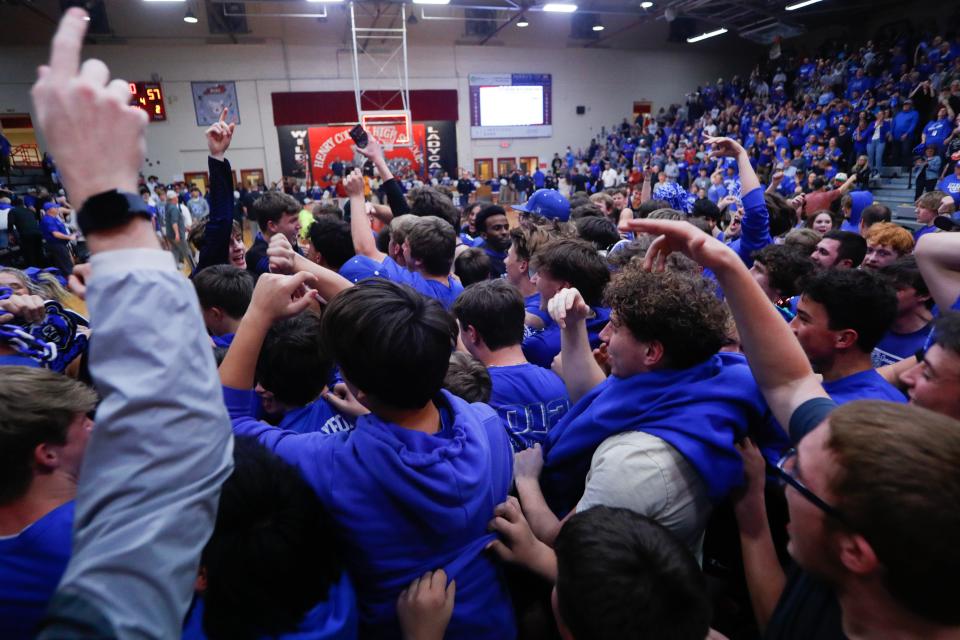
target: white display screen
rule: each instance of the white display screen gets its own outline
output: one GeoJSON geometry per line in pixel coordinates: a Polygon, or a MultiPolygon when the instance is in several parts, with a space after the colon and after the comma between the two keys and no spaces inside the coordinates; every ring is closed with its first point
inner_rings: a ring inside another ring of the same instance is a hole
{"type": "Polygon", "coordinates": [[[514,85],[510,86],[481,86],[479,90],[480,112],[480,124],[485,127],[539,125],[544,124],[543,86],[533,85],[514,85]]]}

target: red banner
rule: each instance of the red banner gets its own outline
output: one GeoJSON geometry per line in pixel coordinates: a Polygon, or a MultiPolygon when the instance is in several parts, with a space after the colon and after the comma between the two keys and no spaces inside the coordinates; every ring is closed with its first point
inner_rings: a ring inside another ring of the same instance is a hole
{"type": "MultiPolygon", "coordinates": [[[[350,126],[309,127],[308,133],[311,173],[313,180],[322,187],[329,186],[333,173],[331,166],[337,160],[347,167],[354,166],[354,141],[349,137],[350,126]]],[[[415,122],[412,126],[412,147],[396,147],[385,151],[386,161],[395,177],[401,179],[412,173],[425,177],[425,124],[415,122]]],[[[378,131],[389,127],[377,126],[377,139],[385,143],[390,143],[389,131],[378,131]]],[[[357,162],[363,160],[362,156],[357,162]]]]}

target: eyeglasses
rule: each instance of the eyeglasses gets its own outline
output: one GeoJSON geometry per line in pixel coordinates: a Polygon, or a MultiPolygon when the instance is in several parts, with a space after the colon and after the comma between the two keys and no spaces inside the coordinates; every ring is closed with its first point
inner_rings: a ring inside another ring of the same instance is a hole
{"type": "Polygon", "coordinates": [[[797,449],[790,449],[779,460],[776,465],[767,464],[776,472],[780,479],[795,489],[809,501],[819,508],[828,515],[849,526],[848,521],[838,509],[832,506],[819,497],[803,484],[796,476],[795,465],[787,470],[787,465],[790,461],[795,459],[797,455],[797,449]]]}

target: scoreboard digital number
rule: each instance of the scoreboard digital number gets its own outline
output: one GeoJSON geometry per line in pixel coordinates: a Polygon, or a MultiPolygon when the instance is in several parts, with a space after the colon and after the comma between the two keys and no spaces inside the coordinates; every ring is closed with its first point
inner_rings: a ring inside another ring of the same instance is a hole
{"type": "Polygon", "coordinates": [[[131,96],[131,105],[141,107],[149,116],[151,121],[167,121],[162,90],[159,83],[145,82],[131,82],[129,85],[131,96]]]}

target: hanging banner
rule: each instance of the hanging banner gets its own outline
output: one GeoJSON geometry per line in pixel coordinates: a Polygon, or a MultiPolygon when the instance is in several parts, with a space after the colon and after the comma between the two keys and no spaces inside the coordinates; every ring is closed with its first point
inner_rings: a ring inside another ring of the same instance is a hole
{"type": "MultiPolygon", "coordinates": [[[[357,166],[366,159],[353,153],[354,144],[349,135],[350,126],[277,126],[282,175],[302,180],[309,177],[323,188],[329,185],[334,173],[333,163],[339,162],[341,166],[335,167],[342,172],[350,167],[357,166]]],[[[391,132],[378,124],[372,132],[384,145],[387,162],[395,176],[401,179],[414,174],[425,180],[429,177],[441,177],[444,172],[455,178],[457,173],[456,123],[451,121],[428,121],[412,123],[413,148],[389,146],[395,138],[391,132]]]]}
{"type": "Polygon", "coordinates": [[[310,156],[307,146],[307,138],[309,127],[305,126],[277,126],[282,176],[303,179],[307,177],[307,168],[310,162],[310,156]]]}
{"type": "MultiPolygon", "coordinates": [[[[329,186],[337,168],[339,173],[363,164],[365,158],[353,152],[354,143],[349,134],[351,126],[310,127],[308,137],[311,161],[310,165],[313,181],[323,187],[329,186]],[[334,163],[339,163],[342,167],[334,167],[334,163]]],[[[424,176],[425,129],[423,123],[412,124],[412,147],[385,148],[385,159],[395,177],[402,180],[413,175],[424,176]]]]}

